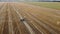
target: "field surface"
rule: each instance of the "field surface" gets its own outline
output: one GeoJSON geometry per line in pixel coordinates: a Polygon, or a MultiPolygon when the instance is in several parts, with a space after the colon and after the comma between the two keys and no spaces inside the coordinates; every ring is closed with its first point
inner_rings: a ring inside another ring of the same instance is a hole
{"type": "Polygon", "coordinates": [[[60,10],[60,2],[27,2],[30,4],[42,7],[53,8],[51,9],[56,9],[60,10]]]}
{"type": "Polygon", "coordinates": [[[51,9],[37,6],[32,5],[25,3],[0,3],[0,34],[60,34],[60,10],[51,9]]]}

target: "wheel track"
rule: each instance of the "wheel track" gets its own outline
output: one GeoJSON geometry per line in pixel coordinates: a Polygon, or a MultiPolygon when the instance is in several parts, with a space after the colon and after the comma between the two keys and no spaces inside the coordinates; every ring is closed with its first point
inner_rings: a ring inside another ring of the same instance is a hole
{"type": "Polygon", "coordinates": [[[8,23],[8,12],[6,11],[5,21],[3,30],[3,34],[9,34],[8,23]]]}
{"type": "MultiPolygon", "coordinates": [[[[13,11],[15,12],[12,12],[14,17],[16,18],[14,20],[20,33],[21,34],[30,34],[25,25],[21,22],[19,18],[20,18],[18,14],[14,11],[17,11],[13,8],[13,11]]],[[[12,7],[14,6],[10,6],[12,7]]]]}
{"type": "MultiPolygon", "coordinates": [[[[32,28],[34,27],[34,25],[33,27],[30,23],[30,26],[32,26],[32,28]]],[[[22,14],[22,12],[19,13],[22,14]]],[[[35,34],[37,31],[36,29],[36,31],[35,34]]],[[[33,29],[34,30],[36,28],[33,29]]],[[[19,9],[18,10],[19,12],[19,9]]],[[[24,16],[23,15],[23,17],[24,17],[24,16]]],[[[39,31],[38,30],[38,32],[39,32],[39,31]]]]}
{"type": "Polygon", "coordinates": [[[11,12],[9,2],[8,4],[8,10],[7,8],[8,12],[8,22],[9,30],[9,34],[15,34],[13,28],[13,24],[11,12]]]}
{"type": "MultiPolygon", "coordinates": [[[[23,22],[23,23],[27,28],[29,30],[30,34],[36,34],[31,30],[29,29],[31,29],[29,25],[24,21],[23,22]]],[[[18,12],[16,12],[19,16],[20,20],[21,18],[22,19],[22,17],[18,12]],[[21,17],[20,19],[20,15],[21,17]]],[[[19,10],[13,7],[15,11],[16,9],[17,11],[19,10]]]]}
{"type": "MultiPolygon", "coordinates": [[[[7,25],[6,26],[5,23],[8,24],[6,22],[7,18],[5,17],[7,17],[6,10],[6,5],[5,3],[1,10],[2,12],[0,16],[0,34],[4,34],[2,33],[7,34],[4,32],[6,29],[7,25]]],[[[6,32],[7,32],[8,31],[6,31],[6,32]]]]}
{"type": "MultiPolygon", "coordinates": [[[[19,13],[23,15],[22,16],[26,19],[27,22],[32,28],[36,34],[39,33],[40,34],[44,34],[45,33],[46,34],[50,32],[46,32],[47,30],[45,28],[46,31],[43,33],[40,29],[43,28],[45,27],[43,27],[34,20],[27,15],[27,14],[22,11],[22,12],[19,13]],[[42,27],[39,29],[40,25],[42,27]],[[25,16],[26,16],[26,17],[25,18],[25,16]],[[32,22],[31,23],[31,21],[32,21],[32,22]]],[[[43,30],[44,32],[44,28],[43,30]]]]}
{"type": "Polygon", "coordinates": [[[33,16],[31,17],[32,19],[34,19],[37,23],[39,23],[40,25],[43,26],[44,28],[47,29],[51,34],[57,34],[57,32],[54,29],[49,26],[47,26],[47,24],[43,23],[41,20],[38,19],[33,15],[30,14],[30,13],[26,13],[26,14],[29,14],[30,16],[33,16]],[[39,23],[39,22],[42,22],[42,23],[39,23]],[[32,18],[32,17],[34,17],[34,18],[32,18]],[[36,19],[35,18],[36,18],[36,19]],[[46,28],[47,27],[47,28],[46,28]]]}
{"type": "MultiPolygon", "coordinates": [[[[16,23],[19,22],[15,20],[17,20],[14,12],[14,9],[10,9],[11,11],[12,18],[13,24],[13,29],[15,34],[20,34],[20,32],[16,23]]],[[[11,5],[10,8],[12,8],[11,5]]]]}
{"type": "Polygon", "coordinates": [[[38,19],[36,16],[30,13],[29,12],[30,15],[36,18],[36,19],[41,21],[42,22],[47,25],[49,25],[49,27],[56,31],[58,33],[60,33],[60,32],[59,28],[57,28],[54,26],[48,23],[44,23],[46,21],[43,22],[43,20],[38,19]]]}
{"type": "MultiPolygon", "coordinates": [[[[56,32],[55,34],[57,34],[56,32]]],[[[34,17],[35,17],[35,16],[34,15],[34,17]]],[[[51,30],[50,31],[51,33],[51,30]]]]}

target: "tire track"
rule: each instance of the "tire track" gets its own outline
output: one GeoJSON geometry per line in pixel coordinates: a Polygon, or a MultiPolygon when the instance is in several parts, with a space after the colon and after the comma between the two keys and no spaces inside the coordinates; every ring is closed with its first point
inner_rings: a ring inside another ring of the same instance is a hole
{"type": "MultiPolygon", "coordinates": [[[[40,22],[40,26],[41,25],[48,30],[49,30],[51,34],[55,34],[54,33],[56,34],[59,33],[52,28],[53,27],[47,26],[47,24],[43,23],[41,24],[40,22]],[[47,27],[48,28],[46,28],[46,27],[47,27]]],[[[31,18],[35,20],[39,23],[41,20],[39,22],[39,19],[35,19],[31,17],[31,18]]],[[[29,17],[30,16],[36,17],[35,16],[29,13],[29,17]]],[[[26,14],[28,14],[27,12],[26,14]]]]}
{"type": "MultiPolygon", "coordinates": [[[[27,28],[29,30],[30,34],[35,34],[30,26],[31,25],[28,25],[26,21],[23,21],[23,22],[27,28]]],[[[19,15],[20,19],[24,19],[23,18],[18,12],[18,9],[17,9],[13,7],[14,9],[15,11],[16,9],[16,13],[19,15]]]]}
{"type": "Polygon", "coordinates": [[[31,27],[34,31],[37,34],[38,33],[38,34],[44,34],[44,33],[47,34],[47,32],[46,31],[44,32],[44,29],[43,29],[43,32],[41,28],[44,28],[42,26],[40,27],[40,24],[37,24],[37,22],[30,18],[27,14],[25,14],[23,11],[19,13],[22,14],[25,20],[27,21],[27,22],[31,27]],[[40,27],[40,28],[39,28],[40,27]]]}
{"type": "Polygon", "coordinates": [[[8,23],[8,12],[6,10],[6,16],[4,26],[3,30],[3,34],[9,34],[8,23]]]}
{"type": "Polygon", "coordinates": [[[10,8],[9,4],[8,7],[9,9],[7,9],[8,13],[8,22],[9,30],[9,34],[14,34],[13,27],[13,25],[12,22],[13,24],[11,12],[9,6],[10,8]]]}
{"type": "MultiPolygon", "coordinates": [[[[12,25],[13,23],[13,29],[15,34],[20,34],[20,32],[16,23],[20,20],[17,21],[16,17],[17,18],[14,12],[14,9],[11,9],[12,21],[13,21],[12,25]]],[[[10,8],[12,8],[11,5],[10,8]]]]}
{"type": "Polygon", "coordinates": [[[45,23],[45,21],[39,19],[34,15],[29,13],[30,15],[34,17],[38,20],[39,20],[45,24],[50,26],[50,28],[51,28],[57,32],[58,34],[60,31],[60,29],[48,23],[45,23]]]}
{"type": "MultiPolygon", "coordinates": [[[[21,18],[19,16],[15,11],[17,10],[14,10],[14,8],[11,10],[14,11],[14,12],[11,13],[13,13],[14,19],[15,22],[20,33],[21,34],[30,34],[25,25],[21,22],[19,18],[21,18]]],[[[12,8],[13,6],[14,5],[11,6],[12,8]]]]}
{"type": "Polygon", "coordinates": [[[2,14],[1,12],[0,19],[0,34],[3,34],[6,28],[4,28],[8,26],[5,25],[5,23],[7,19],[6,16],[7,18],[6,9],[6,5],[5,3],[1,10],[2,14]]]}

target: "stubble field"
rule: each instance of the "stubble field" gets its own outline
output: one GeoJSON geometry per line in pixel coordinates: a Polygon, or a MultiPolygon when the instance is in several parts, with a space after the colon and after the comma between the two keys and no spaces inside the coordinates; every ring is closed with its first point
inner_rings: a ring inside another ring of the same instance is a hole
{"type": "Polygon", "coordinates": [[[0,11],[0,34],[60,34],[60,10],[54,9],[43,7],[33,5],[25,3],[19,3],[15,2],[17,3],[1,3],[0,8],[1,6],[0,11]]]}

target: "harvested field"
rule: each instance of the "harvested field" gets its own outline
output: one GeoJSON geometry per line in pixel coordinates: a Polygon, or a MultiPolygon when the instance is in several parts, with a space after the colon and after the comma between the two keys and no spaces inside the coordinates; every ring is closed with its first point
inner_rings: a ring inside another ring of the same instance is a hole
{"type": "Polygon", "coordinates": [[[37,6],[28,4],[26,3],[19,3],[15,2],[17,3],[1,3],[0,8],[0,34],[60,34],[60,10],[51,9],[37,6]]]}

